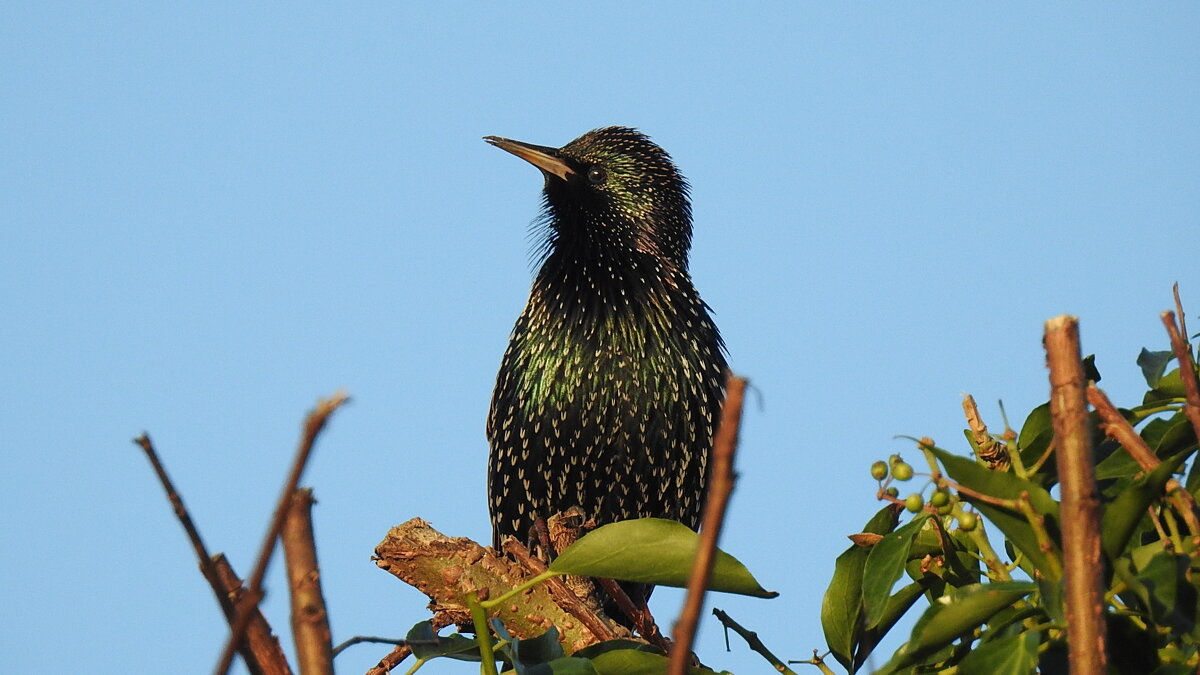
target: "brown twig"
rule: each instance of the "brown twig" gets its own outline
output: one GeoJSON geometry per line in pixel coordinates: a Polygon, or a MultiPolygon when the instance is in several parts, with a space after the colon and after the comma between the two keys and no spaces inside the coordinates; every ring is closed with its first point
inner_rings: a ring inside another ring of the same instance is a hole
{"type": "Polygon", "coordinates": [[[685,675],[689,661],[703,600],[711,573],[716,548],[729,498],[734,486],[733,458],[737,447],[739,427],[746,380],[728,373],[726,384],[727,391],[720,422],[714,441],[712,465],[699,545],[689,580],[686,600],[673,632],[675,643],[671,651],[668,671],[669,675],[685,675]]]}
{"type": "Polygon", "coordinates": [[[1186,326],[1186,320],[1179,292],[1179,285],[1177,281],[1173,285],[1173,297],[1175,305],[1175,310],[1178,317],[1179,329],[1186,341],[1188,333],[1186,326]]]}
{"type": "Polygon", "coordinates": [[[365,675],[387,675],[412,653],[411,648],[406,645],[398,645],[374,667],[368,670],[365,675]]]}
{"type": "MultiPolygon", "coordinates": [[[[614,640],[616,635],[595,613],[593,609],[585,605],[581,599],[567,587],[561,578],[555,577],[547,580],[546,585],[557,605],[579,621],[600,641],[614,640]]],[[[547,568],[543,562],[531,554],[528,549],[513,537],[508,537],[502,544],[504,551],[513,557],[533,577],[545,572],[547,568]]]]}
{"type": "MultiPolygon", "coordinates": [[[[774,668],[778,672],[792,675],[796,675],[786,664],[772,653],[762,642],[757,633],[744,628],[723,611],[714,608],[713,613],[726,628],[735,632],[745,640],[750,648],[764,657],[774,668]]],[[[829,669],[822,664],[822,672],[829,672],[829,669]]]]}
{"type": "Polygon", "coordinates": [[[302,488],[294,492],[281,536],[289,584],[291,604],[291,621],[299,671],[304,675],[333,675],[331,634],[326,606],[322,591],[312,524],[311,511],[314,501],[312,488],[302,488]]]}
{"type": "Polygon", "coordinates": [[[1100,675],[1107,672],[1100,536],[1099,500],[1096,487],[1093,448],[1090,433],[1085,395],[1086,378],[1082,366],[1077,319],[1064,315],[1046,321],[1044,340],[1050,374],[1051,393],[1050,402],[1053,428],[1058,445],[1056,456],[1062,498],[1060,515],[1065,573],[1065,595],[1069,656],[1072,675],[1100,675]]]}
{"type": "Polygon", "coordinates": [[[1196,438],[1200,443],[1200,384],[1197,380],[1195,367],[1190,348],[1185,335],[1176,324],[1176,316],[1174,312],[1162,312],[1161,319],[1169,334],[1174,354],[1179,365],[1180,375],[1184,388],[1186,400],[1184,411],[1192,426],[1196,438]]]}
{"type": "MultiPolygon", "coordinates": [[[[1102,390],[1091,384],[1086,391],[1087,399],[1096,411],[1101,421],[1101,428],[1108,437],[1118,442],[1145,471],[1151,471],[1162,463],[1143,439],[1120,413],[1102,390]]],[[[1196,513],[1196,502],[1188,491],[1184,490],[1177,479],[1171,477],[1164,486],[1164,492],[1169,498],[1172,504],[1184,519],[1192,536],[1200,536],[1200,521],[1196,513]]]]}
{"type": "Polygon", "coordinates": [[[338,392],[329,398],[319,400],[314,410],[310,412],[305,421],[302,438],[282,491],[276,505],[270,524],[261,544],[254,568],[243,600],[237,604],[236,618],[231,622],[231,630],[214,672],[218,675],[226,675],[232,663],[233,654],[250,619],[252,606],[257,604],[262,598],[262,583],[295,491],[312,451],[316,438],[333,412],[349,399],[343,392],[338,392]]]}
{"type": "MultiPolygon", "coordinates": [[[[197,557],[201,573],[209,584],[227,620],[232,620],[234,613],[234,601],[230,598],[242,584],[222,556],[212,557],[208,552],[202,538],[178,492],[168,475],[148,435],[144,433],[133,440],[144,451],[165,491],[174,512],[184,529],[197,557]],[[228,569],[227,574],[222,564],[228,569]]],[[[280,675],[291,672],[278,644],[264,618],[259,614],[256,619],[261,622],[252,633],[247,632],[247,640],[241,643],[238,648],[252,674],[280,675]]]]}
{"type": "MultiPolygon", "coordinates": [[[[246,661],[248,670],[256,675],[292,675],[290,667],[280,645],[269,624],[255,605],[239,651],[246,661]],[[247,648],[252,656],[247,658],[247,648]]],[[[210,558],[220,580],[226,613],[226,620],[232,622],[234,618],[234,608],[241,600],[244,593],[242,581],[224,555],[219,553],[210,558]]]]}

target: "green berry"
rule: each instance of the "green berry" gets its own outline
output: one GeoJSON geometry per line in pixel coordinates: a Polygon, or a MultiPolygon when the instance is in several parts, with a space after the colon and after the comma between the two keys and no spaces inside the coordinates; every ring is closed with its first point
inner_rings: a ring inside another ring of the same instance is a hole
{"type": "Polygon", "coordinates": [[[939,508],[948,504],[950,500],[950,494],[944,490],[940,489],[931,494],[930,504],[935,507],[939,507],[939,508]]]}
{"type": "Polygon", "coordinates": [[[964,512],[958,516],[959,529],[968,532],[973,531],[978,525],[978,516],[971,512],[964,512]]]}
{"type": "Polygon", "coordinates": [[[893,454],[889,456],[888,465],[894,465],[898,463],[903,461],[899,454],[893,454]]]}
{"type": "Polygon", "coordinates": [[[906,481],[911,479],[913,475],[913,470],[911,466],[905,462],[901,461],[892,466],[892,474],[896,480],[902,481],[906,481]]]}
{"type": "Polygon", "coordinates": [[[924,499],[920,493],[913,493],[906,498],[904,504],[906,509],[911,512],[916,513],[922,509],[924,505],[924,499]]]}
{"type": "Polygon", "coordinates": [[[899,492],[897,488],[893,486],[894,487],[889,487],[885,490],[885,494],[893,498],[898,497],[899,492]]]}
{"type": "Polygon", "coordinates": [[[871,466],[870,472],[872,477],[877,480],[882,480],[887,477],[888,471],[888,465],[882,461],[876,461],[871,466]]]}

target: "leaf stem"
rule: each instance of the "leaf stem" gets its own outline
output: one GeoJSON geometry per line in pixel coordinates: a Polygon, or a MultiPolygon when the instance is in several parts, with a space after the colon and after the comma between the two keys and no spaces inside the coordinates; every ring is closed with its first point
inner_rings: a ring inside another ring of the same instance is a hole
{"type": "Polygon", "coordinates": [[[538,584],[561,575],[560,573],[547,569],[547,570],[529,579],[525,582],[513,588],[507,592],[493,599],[477,602],[483,610],[490,610],[500,605],[512,597],[538,584]]]}
{"type": "Polygon", "coordinates": [[[486,613],[475,592],[470,592],[465,596],[476,632],[476,641],[480,649],[481,661],[481,675],[497,675],[494,652],[489,628],[487,622],[486,613]]]}

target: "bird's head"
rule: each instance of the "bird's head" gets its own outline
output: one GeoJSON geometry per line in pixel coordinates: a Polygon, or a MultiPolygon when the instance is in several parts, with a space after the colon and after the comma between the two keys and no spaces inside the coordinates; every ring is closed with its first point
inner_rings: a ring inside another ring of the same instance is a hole
{"type": "Polygon", "coordinates": [[[691,236],[691,212],[687,182],[676,168],[668,154],[645,135],[632,128],[612,126],[590,131],[560,148],[540,146],[493,136],[484,137],[486,141],[531,163],[542,171],[545,177],[546,222],[551,229],[549,247],[551,251],[567,251],[605,258],[613,256],[649,256],[685,271],[691,236]]]}

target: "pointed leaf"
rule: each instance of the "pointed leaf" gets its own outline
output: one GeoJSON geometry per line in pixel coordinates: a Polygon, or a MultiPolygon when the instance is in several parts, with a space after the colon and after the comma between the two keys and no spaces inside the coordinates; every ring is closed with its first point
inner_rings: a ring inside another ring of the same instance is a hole
{"type": "Polygon", "coordinates": [[[600,675],[600,673],[591,661],[576,657],[563,657],[544,663],[540,663],[523,668],[518,666],[516,670],[519,675],[600,675]]]}
{"type": "Polygon", "coordinates": [[[903,573],[914,538],[928,520],[928,514],[923,513],[896,531],[885,536],[871,549],[866,562],[862,587],[864,622],[868,629],[876,627],[882,618],[888,603],[892,588],[903,573]]]}
{"type": "MultiPolygon", "coordinates": [[[[821,621],[827,644],[835,658],[844,667],[853,673],[852,662],[858,645],[862,627],[860,622],[863,573],[870,549],[854,544],[836,559],[834,574],[823,599],[821,611],[821,621]]],[[[892,531],[898,521],[899,510],[889,504],[878,511],[863,528],[863,533],[880,536],[892,531]]]]}
{"type": "MultiPolygon", "coordinates": [[[[932,450],[948,473],[954,480],[977,492],[1005,500],[1015,500],[1023,493],[1028,493],[1032,505],[1036,511],[1046,517],[1046,525],[1052,536],[1057,533],[1058,504],[1044,488],[1007,472],[992,471],[972,461],[952,454],[938,448],[932,450]]],[[[1024,516],[1018,512],[976,499],[964,493],[960,493],[961,497],[983,512],[1033,564],[1038,570],[1050,570],[1045,554],[1041,549],[1032,528],[1024,516]]]]}
{"type": "Polygon", "coordinates": [[[928,575],[923,581],[914,582],[902,588],[888,600],[887,606],[876,627],[863,631],[855,656],[855,665],[851,672],[857,671],[866,661],[880,641],[907,612],[926,590],[930,583],[928,575]]]}
{"type": "MultiPolygon", "coordinates": [[[[599,675],[664,675],[667,671],[668,658],[660,654],[639,650],[622,649],[605,652],[593,657],[591,661],[599,675]]],[[[717,675],[709,668],[693,667],[688,669],[689,675],[717,675]]]]}
{"type": "Polygon", "coordinates": [[[911,639],[897,651],[882,672],[894,672],[918,662],[924,657],[942,649],[958,638],[985,623],[995,614],[1036,589],[1036,585],[1030,582],[999,582],[964,587],[953,595],[944,597],[942,602],[936,603],[925,612],[914,627],[911,639]]]}
{"type": "Polygon", "coordinates": [[[959,665],[959,673],[987,673],[991,675],[1028,675],[1033,672],[1038,662],[1037,649],[1041,641],[1041,633],[1036,630],[998,638],[976,645],[959,665]]]}
{"type": "MultiPolygon", "coordinates": [[[[699,535],[681,523],[664,519],[647,518],[608,524],[589,533],[564,550],[548,567],[555,572],[685,588],[699,543],[699,535]]],[[[778,593],[763,589],[744,565],[728,554],[717,549],[708,589],[765,598],[777,597],[778,593]]]]}
{"type": "Polygon", "coordinates": [[[547,663],[564,657],[565,653],[558,639],[559,633],[556,627],[551,626],[548,630],[538,637],[527,639],[514,639],[510,646],[510,651],[513,657],[513,666],[519,675],[533,675],[529,668],[534,665],[547,663]]]}
{"type": "Polygon", "coordinates": [[[1185,455],[1178,455],[1168,461],[1164,462],[1120,492],[1117,496],[1104,510],[1101,527],[1103,549],[1110,559],[1115,559],[1124,552],[1139,521],[1146,516],[1146,509],[1150,504],[1163,495],[1163,487],[1185,459],[1185,455]]]}
{"type": "Polygon", "coordinates": [[[1174,351],[1149,351],[1143,347],[1135,363],[1141,368],[1145,381],[1150,388],[1154,388],[1161,379],[1169,362],[1174,359],[1174,351]]]}
{"type": "Polygon", "coordinates": [[[430,621],[423,621],[413,626],[407,634],[406,639],[415,658],[420,659],[428,659],[438,657],[446,657],[458,660],[478,662],[481,658],[476,640],[457,634],[444,637],[438,635],[433,630],[430,621]]]}

